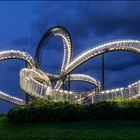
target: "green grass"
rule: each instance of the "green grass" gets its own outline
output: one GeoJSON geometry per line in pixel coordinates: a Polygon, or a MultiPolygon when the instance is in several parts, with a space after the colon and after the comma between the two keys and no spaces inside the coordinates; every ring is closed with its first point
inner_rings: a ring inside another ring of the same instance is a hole
{"type": "Polygon", "coordinates": [[[81,122],[61,123],[32,123],[16,124],[8,122],[7,118],[5,117],[0,117],[0,140],[7,139],[11,140],[12,139],[17,140],[15,139],[29,140],[27,139],[34,140],[38,140],[42,139],[47,140],[92,140],[96,139],[101,140],[140,140],[140,121],[99,121],[81,122]]]}

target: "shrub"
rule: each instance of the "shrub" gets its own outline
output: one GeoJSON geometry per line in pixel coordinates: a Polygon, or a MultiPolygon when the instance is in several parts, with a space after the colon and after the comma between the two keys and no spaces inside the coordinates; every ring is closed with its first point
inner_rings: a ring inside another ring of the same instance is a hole
{"type": "Polygon", "coordinates": [[[31,103],[21,106],[16,107],[12,109],[8,112],[8,117],[10,121],[17,122],[40,122],[57,121],[70,121],[81,120],[86,117],[82,116],[86,114],[87,113],[84,113],[85,109],[84,110],[85,106],[84,105],[68,103],[69,102],[55,102],[44,100],[37,100],[39,99],[35,100],[31,103]]]}
{"type": "Polygon", "coordinates": [[[87,108],[88,112],[88,117],[92,120],[96,119],[99,120],[112,120],[117,119],[117,115],[120,111],[120,109],[117,102],[108,101],[104,101],[99,103],[89,105],[87,108]]]}
{"type": "Polygon", "coordinates": [[[51,121],[69,121],[84,120],[86,117],[86,113],[87,115],[85,108],[86,107],[78,104],[65,104],[63,105],[54,107],[51,111],[50,114],[51,114],[50,119],[51,117],[51,121]]]}
{"type": "Polygon", "coordinates": [[[7,116],[5,113],[0,113],[0,117],[4,117],[7,116]]]}
{"type": "Polygon", "coordinates": [[[8,117],[10,121],[17,122],[55,122],[72,121],[91,120],[119,120],[126,119],[124,120],[135,119],[140,119],[140,100],[138,99],[124,100],[117,99],[104,101],[102,102],[89,105],[88,106],[74,103],[66,102],[54,102],[46,100],[40,100],[38,99],[33,101],[33,102],[22,106],[18,106],[12,109],[8,112],[8,117]]]}

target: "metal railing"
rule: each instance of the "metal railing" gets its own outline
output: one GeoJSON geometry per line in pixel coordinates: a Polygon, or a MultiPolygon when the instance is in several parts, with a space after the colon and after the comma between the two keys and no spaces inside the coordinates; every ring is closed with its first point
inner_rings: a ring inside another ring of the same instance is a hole
{"type": "Polygon", "coordinates": [[[14,104],[17,105],[24,105],[25,103],[25,101],[16,97],[9,95],[1,91],[0,92],[0,99],[1,99],[14,104]]]}
{"type": "MultiPolygon", "coordinates": [[[[139,96],[139,82],[137,82],[128,86],[128,87],[109,90],[104,91],[100,91],[100,81],[93,77],[87,75],[81,74],[71,74],[68,79],[67,75],[83,63],[94,57],[103,53],[109,52],[112,51],[129,51],[134,52],[140,54],[140,41],[136,40],[119,40],[106,43],[93,48],[84,52],[77,57],[72,60],[72,51],[71,38],[69,33],[65,28],[60,26],[57,26],[50,29],[44,34],[39,43],[35,54],[35,62],[34,59],[29,54],[23,51],[17,50],[13,50],[1,51],[0,54],[0,60],[11,59],[21,59],[27,62],[30,68],[22,69],[20,72],[20,85],[23,90],[30,96],[32,97],[47,98],[51,98],[55,100],[72,100],[76,102],[85,103],[92,103],[99,102],[104,100],[111,99],[116,97],[127,98],[135,98],[139,96]],[[45,46],[47,41],[50,37],[54,36],[58,36],[62,37],[64,45],[64,55],[60,73],[60,75],[46,74],[42,71],[39,68],[41,61],[41,54],[45,46]],[[73,80],[82,81],[90,83],[94,85],[98,88],[98,91],[92,91],[88,93],[81,93],[63,90],[61,90],[62,85],[65,81],[69,81],[70,80],[75,81],[73,80]],[[54,79],[56,80],[56,84],[52,90],[51,82],[50,78],[54,79]]],[[[0,99],[7,100],[7,101],[16,102],[16,98],[5,93],[1,92],[0,97],[0,99]]],[[[21,100],[17,98],[17,103],[22,104],[22,98],[21,100]]]]}
{"type": "Polygon", "coordinates": [[[78,103],[79,102],[87,104],[95,103],[106,100],[110,99],[117,98],[117,97],[127,99],[136,98],[140,96],[140,83],[139,81],[135,83],[127,86],[128,87],[122,88],[118,88],[109,90],[103,91],[99,93],[97,93],[93,92],[84,97],[80,99],[78,99],[78,103]]]}

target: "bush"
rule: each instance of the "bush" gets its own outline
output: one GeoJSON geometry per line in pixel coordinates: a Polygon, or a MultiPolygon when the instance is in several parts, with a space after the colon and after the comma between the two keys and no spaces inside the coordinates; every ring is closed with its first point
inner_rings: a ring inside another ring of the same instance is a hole
{"type": "Polygon", "coordinates": [[[40,100],[38,99],[33,101],[33,102],[22,106],[18,106],[12,109],[8,112],[8,117],[10,121],[17,122],[57,122],[72,121],[91,120],[119,120],[126,119],[124,120],[135,119],[140,119],[140,100],[138,99],[126,100],[122,100],[118,99],[105,101],[99,103],[88,105],[89,106],[74,103],[64,102],[55,102],[44,100],[40,100]]]}
{"type": "Polygon", "coordinates": [[[117,99],[115,100],[111,100],[105,101],[98,103],[89,105],[87,108],[89,117],[92,120],[96,120],[94,119],[101,120],[123,120],[136,119],[140,119],[140,101],[139,99],[123,100],[117,99]]]}
{"type": "Polygon", "coordinates": [[[87,107],[89,118],[92,120],[96,119],[99,120],[112,120],[117,119],[117,115],[120,111],[120,109],[117,102],[105,101],[95,104],[92,104],[87,107]]]}
{"type": "Polygon", "coordinates": [[[7,116],[5,113],[0,113],[0,117],[4,117],[7,116]]]}
{"type": "Polygon", "coordinates": [[[84,111],[85,111],[85,107],[84,105],[68,103],[69,102],[54,102],[45,100],[41,100],[37,99],[38,100],[35,100],[31,103],[22,106],[18,106],[12,109],[8,112],[8,117],[10,121],[17,122],[39,122],[60,121],[70,121],[81,120],[85,118],[85,116],[82,116],[86,114],[84,111]]]}
{"type": "Polygon", "coordinates": [[[86,114],[87,114],[84,106],[77,104],[65,104],[63,105],[54,107],[50,112],[51,115],[50,116],[51,121],[62,121],[60,122],[65,121],[69,121],[84,120],[86,118],[86,114]]]}

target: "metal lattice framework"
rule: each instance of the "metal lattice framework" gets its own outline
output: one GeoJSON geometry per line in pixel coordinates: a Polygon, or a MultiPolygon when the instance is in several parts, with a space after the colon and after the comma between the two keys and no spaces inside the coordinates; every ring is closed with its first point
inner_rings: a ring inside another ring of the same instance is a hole
{"type": "MultiPolygon", "coordinates": [[[[73,59],[72,56],[72,43],[70,35],[68,31],[64,27],[60,26],[57,26],[50,29],[44,34],[39,43],[36,50],[34,59],[27,53],[23,51],[17,50],[9,50],[0,52],[0,61],[10,59],[19,59],[24,60],[27,64],[27,68],[21,69],[20,74],[20,85],[22,90],[32,98],[38,98],[49,99],[62,100],[66,99],[67,100],[71,99],[76,102],[85,103],[92,103],[120,96],[126,98],[134,98],[139,96],[139,81],[125,88],[121,88],[103,91],[100,90],[101,85],[99,80],[95,78],[88,75],[82,74],[69,74],[82,64],[96,56],[100,55],[107,52],[116,51],[130,51],[135,53],[140,54],[140,41],[136,40],[119,40],[110,42],[94,47],[91,49],[86,51],[73,59]],[[64,54],[60,74],[56,75],[45,72],[42,71],[41,66],[41,58],[43,50],[47,45],[48,40],[54,36],[58,36],[62,38],[64,46],[64,54]],[[66,90],[62,89],[63,83],[70,81],[81,81],[89,83],[93,85],[93,90],[87,94],[81,92],[81,93],[66,90]],[[52,81],[57,81],[53,89],[52,85],[52,81]]],[[[20,105],[24,104],[25,102],[24,100],[17,98],[0,91],[0,99],[2,99],[15,104],[20,105]]]]}

